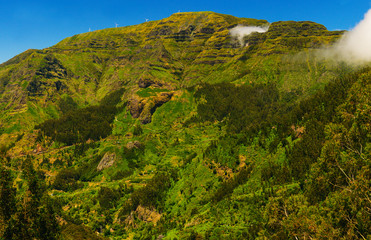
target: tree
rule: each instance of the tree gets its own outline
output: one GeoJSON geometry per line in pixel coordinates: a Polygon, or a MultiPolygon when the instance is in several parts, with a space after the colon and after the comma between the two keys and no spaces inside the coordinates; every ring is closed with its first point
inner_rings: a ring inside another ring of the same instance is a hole
{"type": "Polygon", "coordinates": [[[2,228],[6,228],[7,224],[11,217],[16,211],[16,190],[13,186],[13,179],[11,171],[4,165],[6,164],[1,163],[0,166],[0,216],[0,220],[2,227],[0,227],[0,234],[2,233],[4,229],[2,228]]]}
{"type": "MultiPolygon", "coordinates": [[[[22,171],[24,180],[27,182],[26,192],[19,196],[20,200],[17,207],[5,205],[6,208],[13,207],[14,211],[10,211],[10,214],[6,216],[8,219],[8,224],[2,236],[6,239],[42,239],[49,240],[58,239],[59,233],[59,227],[56,218],[56,208],[54,203],[47,193],[45,184],[39,177],[40,174],[35,170],[32,164],[32,160],[29,156],[22,162],[22,171]]],[[[10,194],[6,195],[15,197],[15,191],[13,189],[10,194]]]]}

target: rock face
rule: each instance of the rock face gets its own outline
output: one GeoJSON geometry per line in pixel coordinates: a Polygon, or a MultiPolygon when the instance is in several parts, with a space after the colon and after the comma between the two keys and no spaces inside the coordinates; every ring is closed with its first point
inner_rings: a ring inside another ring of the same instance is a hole
{"type": "Polygon", "coordinates": [[[146,103],[143,108],[143,110],[139,118],[142,124],[146,124],[151,122],[151,119],[152,115],[158,107],[162,106],[165,103],[171,100],[172,97],[174,93],[172,92],[164,92],[160,93],[156,96],[149,99],[146,103]]]}
{"type": "Polygon", "coordinates": [[[142,221],[151,222],[155,224],[160,220],[161,216],[160,212],[159,214],[155,209],[152,209],[146,208],[142,206],[138,206],[136,211],[138,218],[142,220],[142,221]]]}
{"type": "Polygon", "coordinates": [[[139,96],[135,95],[129,100],[129,108],[131,115],[135,118],[139,118],[142,124],[147,124],[151,122],[151,118],[156,109],[161,106],[165,103],[171,100],[171,99],[174,94],[174,92],[162,92],[154,96],[146,98],[140,98],[139,96]]]}
{"type": "Polygon", "coordinates": [[[116,154],[114,153],[107,152],[103,157],[101,161],[100,162],[97,167],[97,171],[101,171],[112,166],[115,162],[117,158],[116,154]]]}
{"type": "Polygon", "coordinates": [[[140,96],[134,95],[129,99],[129,105],[128,105],[130,113],[131,114],[133,118],[138,118],[140,115],[143,109],[143,105],[144,105],[143,101],[144,100],[139,97],[140,96]]]}
{"type": "Polygon", "coordinates": [[[138,142],[140,141],[135,140],[134,142],[128,142],[126,146],[126,148],[130,150],[134,148],[140,148],[142,147],[142,143],[138,142]]]}
{"type": "Polygon", "coordinates": [[[154,209],[153,209],[139,205],[135,211],[131,212],[131,214],[125,219],[124,223],[127,225],[134,225],[134,222],[135,218],[139,219],[146,222],[152,222],[155,226],[160,219],[161,219],[162,215],[154,209]]]}

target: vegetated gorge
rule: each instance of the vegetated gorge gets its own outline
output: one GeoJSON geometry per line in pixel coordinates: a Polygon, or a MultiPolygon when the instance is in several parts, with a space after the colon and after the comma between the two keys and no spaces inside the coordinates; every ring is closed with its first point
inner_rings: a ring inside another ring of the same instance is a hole
{"type": "Polygon", "coordinates": [[[371,100],[371,65],[353,66],[332,59],[320,58],[314,52],[333,44],[343,35],[343,31],[329,31],[322,25],[310,21],[300,22],[288,21],[270,23],[268,31],[252,33],[239,39],[229,33],[236,26],[268,26],[268,21],[237,17],[210,12],[177,13],[163,20],[81,34],[65,39],[54,46],[43,50],[29,50],[0,65],[0,239],[313,239],[371,239],[371,171],[370,166],[371,100]]]}

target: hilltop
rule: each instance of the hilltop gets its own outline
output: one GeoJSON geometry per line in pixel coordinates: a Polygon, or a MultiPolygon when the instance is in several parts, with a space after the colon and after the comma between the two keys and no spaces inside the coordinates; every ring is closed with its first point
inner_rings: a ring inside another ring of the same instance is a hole
{"type": "Polygon", "coordinates": [[[229,239],[366,238],[370,236],[370,125],[370,68],[350,66],[335,60],[318,58],[316,53],[326,46],[332,46],[342,35],[343,31],[328,31],[324,25],[308,21],[284,21],[269,23],[265,20],[242,18],[211,12],[174,13],[163,20],[146,22],[139,25],[107,29],[75,35],[43,50],[29,50],[0,65],[0,153],[2,158],[0,196],[0,236],[13,239],[45,239],[229,239]],[[229,32],[236,26],[270,27],[266,32],[255,32],[239,40],[229,32]]]}

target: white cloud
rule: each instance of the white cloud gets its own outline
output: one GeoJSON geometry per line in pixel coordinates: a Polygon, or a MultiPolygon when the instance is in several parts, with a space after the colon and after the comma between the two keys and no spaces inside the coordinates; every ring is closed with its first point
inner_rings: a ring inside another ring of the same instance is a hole
{"type": "Polygon", "coordinates": [[[360,64],[371,61],[371,8],[365,15],[363,20],[355,26],[355,28],[350,31],[345,33],[341,39],[332,47],[328,49],[325,49],[322,53],[325,57],[334,59],[344,61],[349,63],[360,64]]]}
{"type": "Polygon", "coordinates": [[[243,45],[243,39],[244,37],[249,35],[252,33],[256,32],[263,33],[267,31],[268,31],[269,26],[264,27],[256,26],[245,26],[239,25],[229,30],[232,37],[234,37],[238,39],[241,45],[243,45]]]}

